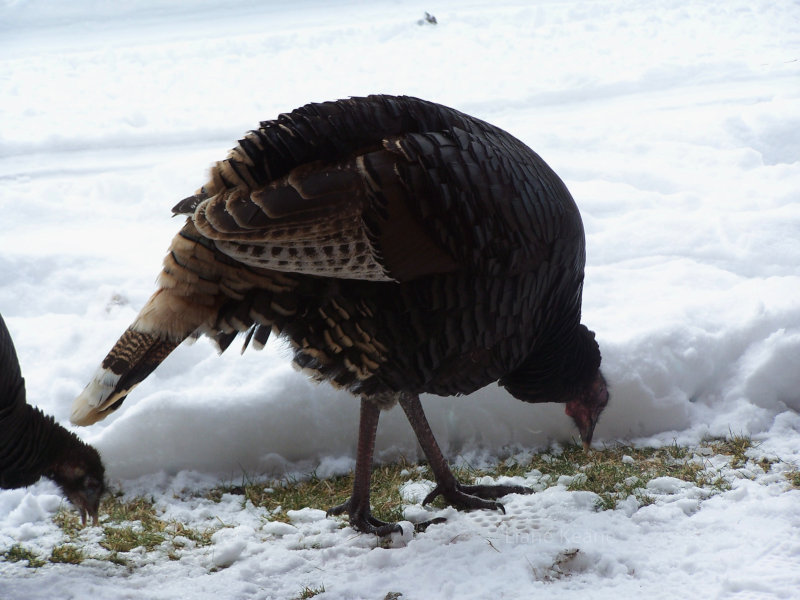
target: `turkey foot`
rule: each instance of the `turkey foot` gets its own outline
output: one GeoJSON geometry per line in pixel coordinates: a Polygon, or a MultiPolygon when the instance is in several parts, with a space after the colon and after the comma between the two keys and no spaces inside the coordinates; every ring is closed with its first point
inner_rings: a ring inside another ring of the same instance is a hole
{"type": "Polygon", "coordinates": [[[451,484],[438,484],[433,491],[426,496],[421,504],[427,505],[440,495],[450,504],[460,509],[470,510],[481,509],[497,509],[505,514],[504,506],[500,502],[491,501],[511,493],[526,494],[534,493],[532,489],[515,485],[466,485],[455,481],[451,484]]]}
{"type": "Polygon", "coordinates": [[[343,503],[329,509],[326,514],[329,516],[339,515],[348,513],[350,525],[355,529],[363,533],[374,534],[378,536],[385,536],[395,532],[403,533],[400,525],[396,523],[385,522],[373,516],[368,506],[364,506],[353,502],[353,496],[343,503]]]}
{"type": "Polygon", "coordinates": [[[347,514],[351,526],[358,531],[384,536],[394,532],[402,532],[402,528],[396,523],[389,523],[376,518],[372,515],[370,505],[370,484],[372,464],[376,433],[380,412],[379,407],[372,401],[362,398],[360,415],[358,444],[354,476],[353,491],[350,498],[341,504],[331,508],[325,513],[329,516],[347,514]]]}
{"type": "Polygon", "coordinates": [[[436,441],[425,416],[417,394],[402,394],[399,401],[408,419],[429,462],[437,483],[436,488],[423,499],[423,506],[441,495],[452,505],[458,508],[470,510],[479,509],[499,510],[505,513],[503,505],[493,500],[512,493],[530,494],[534,491],[523,486],[509,485],[467,485],[459,483],[453,475],[436,441]]]}

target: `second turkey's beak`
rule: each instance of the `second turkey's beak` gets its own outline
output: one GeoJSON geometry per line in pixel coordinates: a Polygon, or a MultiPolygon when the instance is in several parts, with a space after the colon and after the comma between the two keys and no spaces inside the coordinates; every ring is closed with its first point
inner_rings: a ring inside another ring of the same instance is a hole
{"type": "Polygon", "coordinates": [[[579,431],[583,446],[584,451],[587,452],[590,450],[593,433],[597,421],[591,418],[585,422],[579,425],[579,431]]]}
{"type": "MultiPolygon", "coordinates": [[[[92,523],[94,526],[98,526],[99,522],[98,514],[99,510],[100,499],[100,495],[96,493],[87,493],[87,499],[86,497],[87,504],[86,511],[92,519],[92,523]]],[[[82,514],[82,518],[84,525],[86,521],[82,514]]]]}
{"type": "Polygon", "coordinates": [[[96,526],[100,523],[98,516],[100,503],[105,490],[105,483],[92,479],[87,481],[85,487],[80,490],[67,495],[68,499],[78,510],[83,527],[87,522],[87,516],[92,518],[92,525],[96,526]]]}

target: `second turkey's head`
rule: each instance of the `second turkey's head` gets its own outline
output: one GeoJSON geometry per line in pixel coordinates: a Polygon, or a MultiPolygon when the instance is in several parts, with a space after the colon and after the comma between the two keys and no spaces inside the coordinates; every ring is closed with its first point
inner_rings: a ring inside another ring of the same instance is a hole
{"type": "Polygon", "coordinates": [[[87,516],[91,517],[94,525],[98,525],[98,513],[101,499],[105,492],[105,469],[97,450],[90,445],[85,443],[72,433],[60,427],[54,436],[59,439],[55,447],[57,451],[49,468],[45,475],[57,483],[71,503],[78,509],[82,523],[86,524],[87,516]]]}

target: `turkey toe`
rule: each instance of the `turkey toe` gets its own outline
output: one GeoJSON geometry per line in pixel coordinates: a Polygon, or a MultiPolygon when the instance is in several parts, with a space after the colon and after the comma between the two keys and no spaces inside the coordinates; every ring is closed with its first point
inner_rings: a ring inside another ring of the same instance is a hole
{"type": "Polygon", "coordinates": [[[508,485],[466,485],[457,482],[451,486],[437,485],[435,489],[426,496],[422,504],[427,505],[441,495],[451,506],[467,510],[486,509],[499,510],[505,514],[504,506],[495,500],[509,494],[532,494],[533,490],[524,486],[508,485]]]}
{"type": "Polygon", "coordinates": [[[380,537],[396,532],[403,533],[400,524],[383,521],[373,516],[369,508],[353,507],[352,497],[345,502],[330,508],[326,512],[327,516],[337,516],[347,513],[349,516],[349,523],[355,529],[363,533],[374,534],[380,537]]]}

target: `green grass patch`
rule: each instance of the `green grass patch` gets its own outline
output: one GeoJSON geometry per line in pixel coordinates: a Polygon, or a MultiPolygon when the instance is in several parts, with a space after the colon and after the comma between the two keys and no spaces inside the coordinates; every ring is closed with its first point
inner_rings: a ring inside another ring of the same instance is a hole
{"type": "Polygon", "coordinates": [[[142,526],[130,526],[126,527],[103,527],[103,539],[100,543],[101,546],[114,553],[123,553],[131,551],[135,548],[142,547],[147,551],[151,551],[156,547],[161,545],[167,538],[157,530],[146,529],[142,526]]]}
{"type": "Polygon", "coordinates": [[[104,502],[102,509],[108,517],[103,526],[103,539],[99,542],[102,547],[116,554],[128,552],[135,548],[142,547],[149,552],[163,543],[167,537],[164,533],[168,523],[158,518],[153,501],[142,497],[137,497],[127,501],[121,501],[119,497],[114,497],[104,502]]]}
{"type": "MultiPolygon", "coordinates": [[[[488,468],[474,468],[467,464],[452,468],[458,480],[470,483],[479,477],[536,477],[535,489],[541,490],[564,482],[570,491],[589,491],[598,495],[597,508],[601,510],[613,510],[619,501],[633,496],[641,507],[656,501],[647,492],[647,482],[659,477],[671,477],[692,483],[716,493],[730,489],[730,483],[719,470],[711,468],[702,456],[696,456],[695,450],[675,444],[659,448],[620,445],[592,451],[587,454],[580,445],[570,444],[552,452],[530,455],[521,461],[510,459],[488,468]]],[[[349,496],[352,486],[352,474],[322,480],[313,474],[307,479],[265,483],[245,480],[239,485],[219,486],[206,495],[217,502],[226,493],[239,495],[256,506],[267,508],[273,520],[288,521],[286,511],[310,506],[325,509],[345,501],[349,496]]],[[[371,496],[375,516],[388,521],[402,520],[402,503],[398,490],[404,483],[416,479],[425,466],[403,460],[394,464],[376,466],[372,475],[371,496]]],[[[701,445],[715,454],[730,456],[730,467],[742,468],[748,461],[746,451],[754,445],[748,436],[734,435],[727,438],[708,440],[701,445]]],[[[440,498],[434,502],[434,506],[445,506],[446,502],[440,498]]]]}
{"type": "Polygon", "coordinates": [[[59,563],[80,564],[85,558],[82,550],[73,544],[63,544],[52,549],[49,561],[53,563],[59,563]]]}
{"type": "MultiPolygon", "coordinates": [[[[711,469],[689,449],[675,444],[660,448],[618,446],[586,452],[578,444],[571,444],[548,453],[529,455],[523,460],[510,459],[488,468],[475,468],[466,463],[453,468],[454,475],[466,484],[482,477],[535,477],[534,488],[540,490],[563,483],[572,491],[590,491],[598,495],[597,507],[601,510],[614,509],[619,501],[634,496],[641,507],[655,501],[646,491],[647,482],[658,477],[674,477],[717,492],[729,489],[729,483],[717,470],[711,469]]],[[[313,474],[307,479],[289,479],[278,482],[259,482],[244,478],[240,484],[220,486],[211,490],[205,497],[219,502],[224,494],[242,495],[242,502],[267,509],[271,520],[288,521],[287,511],[310,507],[326,509],[345,501],[351,494],[353,474],[322,479],[313,474]]],[[[371,500],[375,516],[386,521],[397,521],[403,519],[403,508],[399,490],[404,483],[417,479],[427,468],[424,463],[411,463],[402,459],[399,463],[375,466],[371,482],[371,500]]],[[[748,446],[742,438],[715,440],[713,449],[730,453],[733,461],[739,462],[748,446]]],[[[432,504],[442,507],[447,505],[441,497],[432,504]]]]}
{"type": "Polygon", "coordinates": [[[537,489],[545,489],[563,482],[570,491],[589,491],[598,495],[597,507],[600,511],[614,509],[619,501],[634,495],[640,506],[654,503],[654,498],[646,493],[646,485],[650,480],[660,477],[673,477],[721,492],[726,482],[715,472],[709,472],[704,464],[694,459],[689,450],[676,444],[661,448],[622,446],[608,447],[601,450],[594,450],[587,454],[580,445],[571,444],[550,453],[532,455],[522,462],[508,460],[492,469],[460,469],[462,479],[466,476],[525,476],[532,473],[538,477],[537,489]]]}
{"type": "Polygon", "coordinates": [[[717,454],[727,455],[731,456],[731,468],[741,468],[747,463],[748,459],[746,452],[754,445],[750,436],[739,434],[732,434],[728,437],[723,439],[712,439],[704,441],[703,445],[709,448],[717,454]]]}
{"type": "Polygon", "coordinates": [[[315,587],[305,586],[298,595],[292,600],[306,600],[325,592],[325,587],[323,586],[315,587]]]}
{"type": "MultiPolygon", "coordinates": [[[[705,440],[699,447],[668,446],[656,448],[622,445],[584,452],[581,446],[573,444],[537,454],[522,454],[488,467],[474,468],[466,463],[453,468],[455,476],[466,484],[481,478],[519,477],[518,482],[540,491],[559,484],[571,491],[588,491],[597,495],[597,510],[614,510],[619,502],[633,497],[640,507],[655,502],[647,487],[648,482],[659,477],[674,477],[716,493],[730,489],[734,470],[747,468],[752,477],[753,466],[770,472],[774,464],[784,462],[778,458],[749,458],[748,453],[755,446],[748,436],[732,435],[726,438],[705,440]]],[[[205,529],[192,528],[174,520],[165,519],[152,498],[143,497],[125,498],[120,491],[105,498],[100,509],[102,533],[82,527],[77,513],[66,504],[52,519],[64,533],[64,540],[47,555],[42,556],[18,543],[0,554],[0,559],[10,562],[24,562],[34,568],[50,563],[78,564],[90,558],[130,567],[138,563],[138,554],[128,554],[138,548],[148,553],[158,552],[166,559],[177,560],[189,549],[211,545],[212,536],[224,523],[205,529]],[[92,551],[87,549],[86,541],[93,539],[92,551]]],[[[267,519],[289,522],[288,511],[308,507],[327,509],[346,501],[352,492],[353,474],[323,479],[312,473],[308,477],[266,482],[244,477],[239,484],[221,485],[207,492],[187,492],[219,503],[226,494],[241,497],[241,504],[264,508],[267,519]]],[[[402,460],[396,463],[374,466],[370,490],[374,516],[387,521],[403,520],[403,502],[399,490],[405,483],[434,478],[425,464],[402,460]]],[[[783,473],[791,487],[800,489],[800,469],[794,467],[783,473]]],[[[310,598],[323,592],[324,588],[306,587],[298,598],[310,598]]],[[[446,502],[439,497],[433,505],[445,506],[446,502]]]]}
{"type": "Polygon", "coordinates": [[[191,543],[196,546],[205,546],[211,544],[211,538],[216,528],[201,530],[190,528],[176,521],[165,520],[160,517],[152,499],[140,497],[124,500],[120,491],[104,499],[101,504],[100,513],[102,520],[102,536],[99,542],[100,547],[108,551],[108,554],[87,556],[79,546],[83,529],[76,512],[67,507],[60,509],[52,519],[62,530],[69,543],[54,547],[49,562],[78,564],[88,557],[99,560],[104,560],[126,567],[130,562],[124,555],[138,547],[150,552],[162,546],[166,547],[167,557],[171,559],[179,559],[180,550],[191,543]]]}
{"type": "Polygon", "coordinates": [[[165,542],[169,542],[173,552],[172,558],[176,558],[174,551],[187,545],[184,539],[192,541],[196,546],[205,546],[210,544],[215,528],[204,530],[192,529],[176,521],[166,521],[160,518],[152,499],[137,497],[123,502],[118,496],[105,501],[101,507],[101,512],[108,515],[103,527],[103,538],[99,544],[115,555],[131,551],[135,548],[142,547],[147,551],[151,551],[165,542]]]}
{"type": "MultiPolygon", "coordinates": [[[[352,492],[353,478],[352,474],[323,479],[312,473],[308,479],[288,479],[278,482],[257,482],[246,479],[239,485],[225,485],[213,489],[205,496],[214,501],[219,502],[224,494],[242,495],[244,502],[248,501],[257,507],[262,507],[271,513],[271,520],[289,522],[287,511],[310,507],[326,510],[346,501],[352,492]]],[[[403,519],[402,501],[398,491],[400,486],[411,478],[403,473],[414,466],[403,460],[397,463],[374,466],[371,482],[371,501],[374,517],[389,521],[398,521],[403,519]]]]}
{"type": "Polygon", "coordinates": [[[31,568],[37,568],[46,564],[46,561],[42,560],[36,553],[20,544],[14,544],[9,549],[2,553],[2,557],[9,562],[14,562],[27,561],[28,565],[27,566],[31,568]]]}
{"type": "Polygon", "coordinates": [[[73,540],[77,538],[83,527],[80,518],[78,514],[71,505],[65,503],[57,512],[53,518],[53,522],[60,527],[69,540],[73,540]]]}

